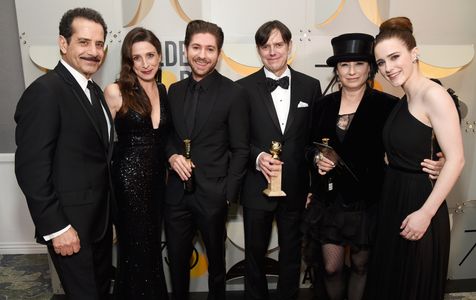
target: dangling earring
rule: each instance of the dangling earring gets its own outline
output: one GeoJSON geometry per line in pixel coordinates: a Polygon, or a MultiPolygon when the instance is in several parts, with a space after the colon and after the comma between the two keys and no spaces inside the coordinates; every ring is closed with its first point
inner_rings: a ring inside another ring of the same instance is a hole
{"type": "Polygon", "coordinates": [[[413,63],[417,63],[419,60],[419,55],[416,55],[412,62],[413,63]]]}

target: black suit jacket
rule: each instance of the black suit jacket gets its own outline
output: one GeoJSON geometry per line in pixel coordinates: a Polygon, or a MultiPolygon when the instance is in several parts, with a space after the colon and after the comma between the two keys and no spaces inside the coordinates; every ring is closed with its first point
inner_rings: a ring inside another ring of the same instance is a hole
{"type": "MultiPolygon", "coordinates": [[[[246,92],[234,82],[215,71],[200,81],[208,81],[206,89],[201,93],[197,109],[195,124],[191,137],[191,154],[192,160],[195,165],[194,174],[196,182],[196,198],[200,200],[207,200],[204,205],[214,205],[218,202],[221,206],[226,201],[237,201],[241,182],[249,155],[249,111],[246,92]]],[[[184,110],[184,102],[190,79],[190,77],[174,84],[170,87],[168,97],[174,128],[167,144],[167,157],[176,154],[183,154],[184,150],[183,142],[188,136],[185,125],[184,110]]],[[[173,170],[170,174],[166,191],[166,201],[170,204],[179,204],[184,194],[183,183],[178,175],[173,170]]]]}
{"type": "Polygon", "coordinates": [[[308,141],[308,129],[310,112],[313,105],[321,95],[320,84],[318,80],[296,71],[290,68],[291,74],[291,95],[289,112],[284,135],[281,131],[271,94],[267,89],[264,70],[262,69],[238,81],[249,93],[250,109],[250,133],[251,153],[245,177],[241,202],[246,207],[273,211],[279,202],[283,202],[287,205],[289,210],[298,210],[303,208],[309,187],[309,176],[305,159],[305,147],[308,141]],[[283,161],[282,190],[288,195],[284,197],[267,197],[262,192],[267,186],[267,181],[260,171],[256,171],[256,158],[262,152],[269,152],[270,145],[273,140],[282,142],[282,152],[279,158],[283,161]]]}
{"type": "MultiPolygon", "coordinates": [[[[35,80],[24,92],[18,103],[15,115],[17,148],[15,158],[15,171],[19,186],[25,195],[36,230],[37,242],[44,242],[43,236],[56,232],[71,224],[78,233],[81,242],[91,242],[101,239],[110,223],[110,179],[109,166],[112,150],[112,131],[109,141],[104,141],[88,107],[90,102],[72,74],[59,62],[55,69],[35,80]]],[[[101,92],[99,92],[102,104],[106,110],[110,123],[113,124],[110,113],[101,92]]]]}
{"type": "MultiPolygon", "coordinates": [[[[335,176],[335,190],[339,191],[345,202],[363,201],[363,206],[368,206],[377,201],[380,195],[384,172],[384,149],[382,139],[382,129],[389,114],[397,102],[397,98],[388,94],[368,88],[365,92],[353,118],[343,141],[341,143],[336,134],[336,126],[341,100],[341,91],[333,93],[322,98],[313,110],[312,118],[311,141],[320,142],[323,137],[330,138],[329,144],[335,149],[359,180],[358,182],[344,173],[335,176]]],[[[319,193],[319,181],[322,177],[317,172],[315,165],[311,168],[313,176],[312,190],[320,196],[336,197],[336,193],[330,193],[326,195],[319,193]]],[[[308,159],[312,164],[314,151],[312,149],[308,155],[308,159]]]]}

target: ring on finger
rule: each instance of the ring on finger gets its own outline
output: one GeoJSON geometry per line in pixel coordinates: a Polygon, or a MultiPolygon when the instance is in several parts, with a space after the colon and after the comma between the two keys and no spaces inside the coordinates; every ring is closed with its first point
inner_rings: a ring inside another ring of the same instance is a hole
{"type": "Polygon", "coordinates": [[[321,162],[324,158],[324,156],[322,152],[320,152],[319,155],[319,160],[321,160],[321,162]]]}

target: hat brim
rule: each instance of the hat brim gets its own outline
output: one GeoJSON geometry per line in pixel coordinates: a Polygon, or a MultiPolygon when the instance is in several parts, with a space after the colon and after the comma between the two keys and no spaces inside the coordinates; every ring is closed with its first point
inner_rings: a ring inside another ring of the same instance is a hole
{"type": "Polygon", "coordinates": [[[336,66],[338,62],[361,61],[366,61],[370,63],[374,60],[374,57],[369,55],[355,54],[339,54],[341,55],[336,55],[329,57],[326,61],[327,65],[332,67],[336,66]]]}

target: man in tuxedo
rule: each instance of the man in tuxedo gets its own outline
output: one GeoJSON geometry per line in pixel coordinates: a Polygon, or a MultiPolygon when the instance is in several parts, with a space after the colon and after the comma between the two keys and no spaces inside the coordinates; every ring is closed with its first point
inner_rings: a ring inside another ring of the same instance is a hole
{"type": "Polygon", "coordinates": [[[170,173],[166,194],[166,200],[164,216],[173,295],[173,299],[188,299],[190,268],[190,261],[194,238],[197,228],[205,245],[208,260],[209,286],[208,299],[225,300],[225,223],[227,215],[227,203],[237,199],[249,154],[249,110],[245,92],[240,86],[218,73],[215,69],[223,43],[224,36],[221,28],[215,24],[196,19],[188,24],[184,40],[186,56],[192,72],[190,77],[174,84],[170,87],[168,96],[174,129],[167,146],[167,153],[170,165],[174,172],[170,173]],[[185,139],[191,140],[191,163],[183,157],[185,139]],[[194,181],[194,191],[184,191],[184,182],[190,178],[194,181]]]}
{"type": "Polygon", "coordinates": [[[300,228],[301,214],[305,205],[309,182],[308,169],[304,158],[305,147],[308,141],[308,129],[311,106],[322,95],[319,81],[292,69],[286,64],[292,48],[291,32],[282,22],[274,20],[264,24],[256,31],[255,38],[258,53],[264,65],[262,69],[238,81],[248,91],[250,98],[250,159],[245,177],[241,201],[243,208],[245,243],[245,299],[269,299],[265,269],[265,258],[269,244],[273,220],[276,219],[278,232],[279,248],[279,279],[277,287],[278,299],[296,299],[298,294],[301,259],[301,239],[300,228]],[[272,178],[282,167],[282,190],[287,194],[283,197],[268,197],[262,193],[272,178]],[[273,159],[269,151],[271,141],[278,141],[283,145],[279,160],[273,159]]]}
{"type": "Polygon", "coordinates": [[[25,195],[36,230],[37,242],[46,244],[68,299],[106,299],[110,287],[111,255],[112,240],[110,210],[110,182],[109,169],[112,150],[112,119],[100,89],[90,78],[99,69],[104,57],[104,44],[107,28],[102,16],[96,11],[86,8],[77,8],[67,11],[59,23],[59,44],[61,60],[53,70],[35,80],[25,91],[18,103],[15,115],[17,148],[15,158],[15,168],[18,184],[25,195]]]}

